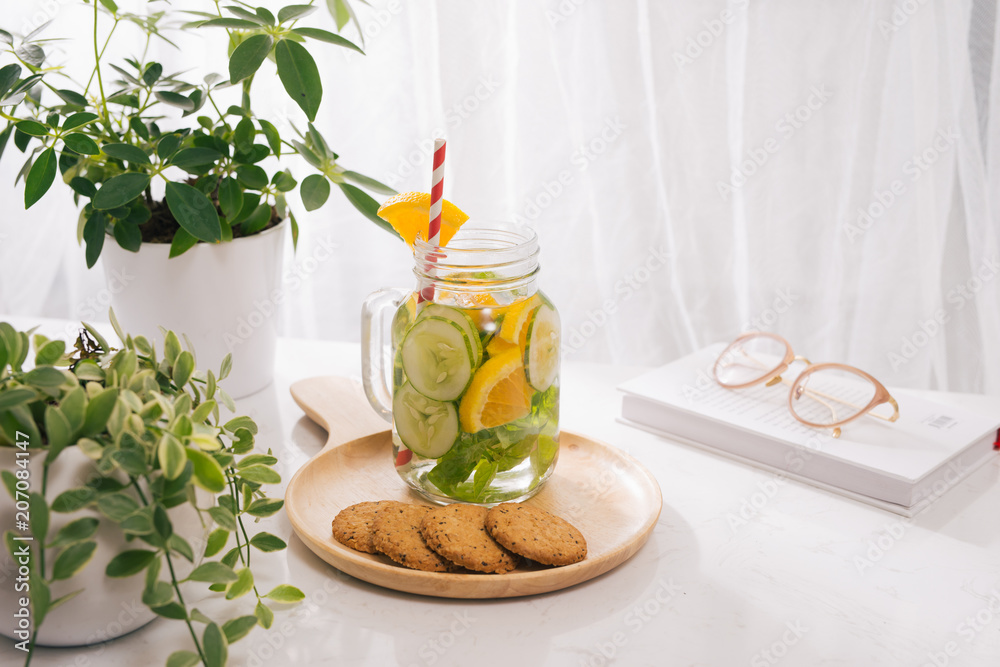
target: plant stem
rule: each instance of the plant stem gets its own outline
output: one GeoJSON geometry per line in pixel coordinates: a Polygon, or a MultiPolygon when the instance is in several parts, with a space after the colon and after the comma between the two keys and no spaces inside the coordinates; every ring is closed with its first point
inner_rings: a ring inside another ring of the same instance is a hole
{"type": "Polygon", "coordinates": [[[180,604],[184,608],[185,616],[185,622],[187,626],[198,653],[203,663],[207,664],[205,657],[190,620],[187,608],[182,595],[169,552],[169,548],[165,548],[164,553],[171,576],[171,580],[180,604]]]}
{"type": "MultiPolygon", "coordinates": [[[[98,19],[99,13],[98,8],[98,4],[95,0],[94,5],[93,41],[95,60],[95,71],[99,86],[104,115],[104,121],[109,130],[112,130],[103,83],[100,67],[101,52],[98,49],[98,19]]],[[[107,39],[110,40],[110,33],[107,39]]],[[[107,47],[107,41],[104,46],[107,47]]]]}

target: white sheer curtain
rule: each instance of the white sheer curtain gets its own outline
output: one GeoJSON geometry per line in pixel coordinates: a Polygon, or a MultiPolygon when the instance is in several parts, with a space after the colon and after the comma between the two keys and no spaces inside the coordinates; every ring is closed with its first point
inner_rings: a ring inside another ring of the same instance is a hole
{"type": "MultiPolygon", "coordinates": [[[[476,218],[520,218],[537,227],[543,246],[543,286],[562,311],[568,359],[656,365],[751,327],[778,331],[811,359],[842,361],[864,367],[889,385],[1000,393],[1000,74],[995,0],[715,0],[564,0],[495,2],[459,0],[373,0],[371,8],[359,6],[368,56],[322,47],[325,99],[318,124],[347,166],[388,182],[400,191],[429,188],[429,138],[438,130],[449,138],[445,195],[476,218]]],[[[302,242],[288,269],[300,272],[282,317],[285,335],[357,341],[359,302],[376,287],[411,283],[408,252],[335,196],[323,210],[301,216],[302,242]],[[318,248],[337,244],[332,261],[311,261],[318,248]]],[[[86,271],[72,235],[76,216],[66,202],[46,201],[23,214],[20,191],[10,185],[19,165],[8,147],[0,187],[6,206],[0,232],[0,311],[76,318],[102,300],[103,275],[86,271]]],[[[200,67],[219,50],[182,33],[183,53],[159,46],[154,56],[179,68],[200,67]]],[[[278,123],[303,121],[282,92],[260,91],[257,102],[278,123]]],[[[84,20],[66,1],[60,5],[54,31],[84,20]]],[[[35,8],[8,8],[14,30],[35,8]]],[[[64,47],[86,60],[84,42],[64,47]]]]}

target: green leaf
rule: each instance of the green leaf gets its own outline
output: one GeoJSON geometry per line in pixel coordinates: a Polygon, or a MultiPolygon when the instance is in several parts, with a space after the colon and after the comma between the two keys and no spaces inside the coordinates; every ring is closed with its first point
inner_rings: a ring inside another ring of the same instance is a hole
{"type": "Polygon", "coordinates": [[[236,179],[227,176],[220,181],[218,194],[219,204],[225,216],[229,219],[233,218],[241,210],[243,203],[243,191],[236,179]]]}
{"type": "Polygon", "coordinates": [[[23,376],[23,383],[36,387],[43,388],[53,388],[58,387],[66,381],[66,378],[60,370],[52,367],[40,367],[31,370],[23,376]]]}
{"type": "Polygon", "coordinates": [[[207,539],[204,557],[208,558],[217,554],[224,548],[229,539],[230,531],[221,528],[217,528],[212,531],[207,539]]]}
{"type": "Polygon", "coordinates": [[[275,126],[268,121],[262,119],[258,119],[258,122],[272,152],[276,156],[280,157],[281,151],[281,144],[280,135],[275,126]]]}
{"type": "Polygon", "coordinates": [[[254,434],[258,434],[258,425],[248,416],[239,416],[230,420],[223,425],[224,430],[234,433],[239,429],[244,428],[250,431],[254,434]]]}
{"type": "Polygon", "coordinates": [[[44,366],[53,364],[61,358],[65,351],[65,342],[61,340],[48,341],[36,354],[35,359],[35,366],[44,366]]]}
{"type": "Polygon", "coordinates": [[[85,257],[88,268],[92,268],[101,254],[106,234],[106,218],[104,213],[100,211],[95,211],[88,217],[83,230],[83,239],[86,245],[85,257]]]}
{"type": "Polygon", "coordinates": [[[149,64],[144,71],[142,78],[147,87],[151,87],[160,77],[162,75],[163,69],[162,65],[154,62],[149,64]]]}
{"type": "Polygon", "coordinates": [[[113,387],[105,389],[90,400],[87,406],[84,424],[81,432],[84,437],[92,437],[104,431],[116,403],[118,395],[118,389],[113,387]]]}
{"type": "Polygon", "coordinates": [[[171,133],[162,136],[157,143],[156,153],[161,159],[165,160],[171,157],[177,150],[181,144],[182,138],[178,133],[171,133]]]}
{"type": "Polygon", "coordinates": [[[143,603],[150,607],[161,607],[166,605],[173,601],[174,593],[172,586],[168,582],[157,581],[152,588],[147,588],[143,591],[142,598],[143,603]]]}
{"type": "Polygon", "coordinates": [[[132,172],[127,172],[105,181],[94,197],[92,203],[94,208],[100,210],[109,210],[124,206],[143,193],[150,182],[150,176],[144,173],[132,172]]]}
{"type": "Polygon", "coordinates": [[[258,34],[250,37],[237,46],[230,58],[229,64],[230,82],[234,84],[255,74],[274,45],[274,39],[268,34],[258,34]]]}
{"type": "Polygon", "coordinates": [[[73,521],[65,525],[58,530],[53,540],[48,546],[50,548],[59,548],[71,545],[89,539],[97,530],[99,526],[99,520],[93,517],[85,517],[73,521]]]}
{"type": "Polygon", "coordinates": [[[212,561],[208,561],[195,568],[188,577],[189,580],[211,583],[227,583],[236,581],[238,577],[237,573],[230,567],[219,562],[212,561]]]}
{"type": "Polygon", "coordinates": [[[341,176],[350,181],[367,189],[382,194],[393,195],[398,194],[394,189],[374,179],[352,171],[342,171],[341,176]]]}
{"type": "Polygon", "coordinates": [[[168,257],[173,258],[181,255],[189,250],[197,244],[199,240],[183,229],[178,229],[172,241],[168,257]]]}
{"type": "Polygon", "coordinates": [[[279,77],[287,93],[302,109],[310,121],[315,121],[322,97],[322,82],[314,59],[302,45],[284,38],[275,47],[275,56],[279,77]]]}
{"type": "Polygon", "coordinates": [[[47,136],[49,132],[49,128],[42,123],[32,120],[22,120],[15,123],[15,127],[21,132],[29,136],[40,137],[47,136]]]}
{"type": "Polygon", "coordinates": [[[30,599],[33,613],[32,619],[36,625],[35,627],[40,626],[51,608],[51,592],[48,584],[38,573],[33,571],[29,577],[29,583],[30,599]]]}
{"type": "Polygon", "coordinates": [[[260,498],[253,501],[246,512],[252,516],[259,517],[267,517],[273,515],[281,509],[284,501],[280,499],[264,498],[260,498]]]}
{"type": "Polygon", "coordinates": [[[253,536],[250,540],[251,545],[264,552],[268,552],[279,551],[286,548],[287,544],[280,538],[274,535],[265,532],[261,532],[253,536]]]}
{"type": "Polygon", "coordinates": [[[267,24],[272,26],[276,23],[274,15],[266,8],[261,6],[257,6],[259,7],[255,7],[255,12],[258,17],[267,24]]]}
{"type": "Polygon", "coordinates": [[[60,493],[53,501],[51,507],[52,511],[62,513],[67,513],[75,511],[91,503],[96,497],[96,492],[91,487],[76,487],[60,493]]]}
{"type": "Polygon", "coordinates": [[[186,148],[174,154],[170,160],[170,164],[185,169],[209,166],[222,158],[222,154],[215,149],[204,147],[193,147],[186,148]]]}
{"type": "Polygon", "coordinates": [[[96,114],[89,112],[80,112],[67,117],[63,123],[63,130],[70,130],[92,122],[99,118],[96,114]]]}
{"type": "Polygon", "coordinates": [[[122,578],[132,576],[140,572],[148,566],[156,556],[156,552],[138,549],[140,550],[127,550],[120,553],[113,558],[108,564],[105,571],[106,576],[114,578],[122,578]]]}
{"type": "Polygon", "coordinates": [[[226,487],[225,476],[221,467],[214,457],[194,448],[185,448],[185,452],[188,458],[192,463],[194,471],[194,480],[196,484],[208,491],[215,493],[223,491],[226,487]]]}
{"type": "Polygon", "coordinates": [[[165,477],[170,480],[178,478],[183,471],[187,462],[187,458],[184,447],[177,438],[166,432],[161,438],[157,448],[157,456],[160,467],[165,477]]]}
{"type": "Polygon", "coordinates": [[[17,81],[20,77],[22,69],[17,63],[7,65],[0,69],[0,98],[4,97],[17,81]]]}
{"type": "Polygon", "coordinates": [[[36,492],[31,492],[28,499],[29,507],[31,532],[35,539],[44,543],[48,533],[50,518],[50,512],[44,496],[40,493],[36,492]]]}
{"type": "Polygon", "coordinates": [[[0,410],[12,408],[35,399],[37,395],[33,390],[23,387],[15,387],[17,388],[7,389],[0,393],[0,410]]]}
{"type": "Polygon", "coordinates": [[[70,182],[70,187],[77,193],[85,197],[92,198],[96,195],[97,189],[93,182],[86,178],[77,176],[72,178],[70,182]]]}
{"type": "Polygon", "coordinates": [[[324,176],[317,174],[313,174],[306,177],[302,182],[300,188],[300,192],[303,203],[307,211],[313,211],[323,206],[326,202],[330,193],[330,184],[324,176]]]}
{"type": "Polygon", "coordinates": [[[252,465],[239,471],[239,475],[245,480],[257,483],[266,484],[275,484],[280,483],[281,479],[280,474],[271,468],[261,465],[252,465]]]}
{"type": "Polygon", "coordinates": [[[167,603],[169,604],[151,608],[152,611],[158,615],[163,617],[175,620],[185,620],[187,617],[184,607],[176,602],[167,603]]]}
{"type": "Polygon", "coordinates": [[[62,411],[57,406],[47,405],[44,414],[44,420],[49,448],[46,463],[51,464],[65,447],[71,443],[74,434],[68,420],[62,411]]]}
{"type": "Polygon", "coordinates": [[[85,134],[79,133],[71,133],[64,136],[63,140],[67,147],[76,152],[85,155],[98,155],[100,152],[100,148],[94,140],[85,134]]]}
{"type": "Polygon", "coordinates": [[[253,615],[247,615],[232,619],[224,624],[222,628],[228,643],[231,644],[246,636],[257,624],[257,618],[253,615]]]}
{"type": "Polygon", "coordinates": [[[350,9],[346,5],[344,0],[327,0],[328,11],[335,20],[337,27],[337,31],[342,30],[344,26],[348,23],[351,17],[350,9]]]}
{"type": "Polygon", "coordinates": [[[76,574],[90,561],[97,546],[95,541],[86,541],[71,545],[60,552],[53,566],[52,580],[68,579],[76,574]]]}
{"type": "Polygon", "coordinates": [[[265,629],[269,629],[273,622],[273,611],[262,602],[258,601],[254,611],[254,614],[260,626],[265,629]]]}
{"type": "Polygon", "coordinates": [[[141,149],[130,144],[120,143],[112,143],[103,145],[102,150],[104,154],[110,157],[135,164],[142,164],[147,165],[151,164],[148,155],[141,149]]]}
{"type": "Polygon", "coordinates": [[[228,647],[225,636],[219,626],[215,623],[211,623],[207,625],[203,635],[203,648],[205,667],[225,667],[228,656],[228,647]]]}
{"type": "Polygon", "coordinates": [[[97,504],[98,510],[109,519],[113,521],[120,522],[140,509],[136,500],[121,492],[106,495],[98,499],[97,504]]]}
{"type": "Polygon", "coordinates": [[[237,176],[239,180],[246,188],[254,190],[259,190],[267,186],[269,182],[266,172],[261,167],[254,165],[242,165],[236,168],[237,176]]]}
{"type": "Polygon", "coordinates": [[[248,236],[257,232],[266,227],[271,218],[271,206],[265,202],[256,207],[252,213],[242,223],[243,234],[248,236]]]}
{"type": "Polygon", "coordinates": [[[289,5],[282,8],[278,11],[277,18],[279,23],[281,23],[306,16],[315,11],[317,7],[310,5],[298,4],[296,5],[289,5]]]}
{"type": "Polygon", "coordinates": [[[181,555],[190,562],[194,563],[194,551],[190,544],[182,537],[180,535],[175,533],[170,536],[168,540],[168,545],[171,550],[181,555]]]}
{"type": "Polygon", "coordinates": [[[172,370],[172,378],[175,385],[179,388],[183,388],[189,380],[194,370],[194,358],[190,351],[184,350],[178,356],[172,370]]]}
{"type": "Polygon", "coordinates": [[[201,27],[220,27],[232,29],[251,30],[258,28],[259,24],[248,20],[236,18],[222,17],[205,21],[198,26],[201,27]]]}
{"type": "Polygon", "coordinates": [[[299,602],[305,598],[304,593],[296,587],[285,584],[277,586],[265,595],[263,597],[276,601],[276,602],[289,603],[299,602]]]}
{"type": "Polygon", "coordinates": [[[353,50],[364,55],[364,51],[359,46],[337,34],[324,30],[316,28],[303,27],[301,28],[293,28],[292,32],[301,36],[340,46],[353,50]]]}
{"type": "Polygon", "coordinates": [[[255,128],[252,120],[248,118],[244,118],[239,121],[234,131],[233,141],[237,149],[240,153],[249,153],[252,149],[255,132],[255,128]]]}
{"type": "Polygon", "coordinates": [[[222,233],[221,224],[215,206],[207,196],[192,186],[185,183],[169,182],[166,185],[166,201],[171,212],[178,224],[195,238],[207,242],[220,242],[222,233]]]}
{"type": "Polygon", "coordinates": [[[57,167],[57,161],[54,149],[50,147],[40,153],[28,173],[25,183],[24,200],[26,209],[38,202],[49,189],[54,181],[57,167]]]}
{"type": "Polygon", "coordinates": [[[380,227],[384,229],[398,238],[401,238],[388,222],[380,218],[377,214],[379,206],[378,202],[369,195],[357,187],[347,183],[340,183],[339,186],[344,194],[353,206],[366,217],[380,227]]]}
{"type": "Polygon", "coordinates": [[[243,568],[237,572],[238,579],[228,588],[226,595],[226,600],[231,600],[246,594],[253,588],[254,580],[252,573],[249,568],[243,568]]]}
{"type": "Polygon", "coordinates": [[[155,91],[155,95],[157,99],[166,104],[188,111],[194,111],[196,107],[195,101],[181,94],[170,91],[155,91]]]}
{"type": "Polygon", "coordinates": [[[166,662],[166,667],[193,667],[201,662],[200,658],[197,654],[190,651],[182,650],[171,653],[166,662]]]}
{"type": "Polygon", "coordinates": [[[156,503],[153,513],[153,521],[154,527],[158,535],[165,541],[169,541],[173,534],[173,527],[166,510],[162,505],[156,503]]]}
{"type": "Polygon", "coordinates": [[[113,14],[116,14],[118,10],[117,4],[112,0],[99,0],[101,5],[102,5],[109,11],[113,14]]]}
{"type": "Polygon", "coordinates": [[[137,224],[130,223],[124,220],[120,220],[115,223],[113,230],[114,236],[120,247],[131,252],[138,252],[142,243],[142,233],[137,224]]]}
{"type": "Polygon", "coordinates": [[[58,89],[54,91],[65,103],[73,106],[86,107],[88,104],[86,97],[79,93],[71,90],[63,89],[58,89]]]}

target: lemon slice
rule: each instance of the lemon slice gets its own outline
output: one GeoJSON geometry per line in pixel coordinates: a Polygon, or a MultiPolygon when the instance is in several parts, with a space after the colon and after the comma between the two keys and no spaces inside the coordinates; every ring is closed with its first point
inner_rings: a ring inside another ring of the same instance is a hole
{"type": "Polygon", "coordinates": [[[459,405],[459,417],[462,430],[473,433],[505,424],[528,415],[531,410],[531,396],[533,392],[526,379],[520,350],[512,345],[510,349],[486,361],[476,372],[459,405]]]}
{"type": "MultiPolygon", "coordinates": [[[[380,217],[388,222],[393,228],[412,248],[418,233],[425,241],[429,239],[429,223],[430,193],[408,192],[395,195],[384,202],[377,212],[380,217]]],[[[440,236],[441,246],[445,246],[464,223],[468,220],[469,216],[445,199],[442,206],[442,216],[440,236]]]]}

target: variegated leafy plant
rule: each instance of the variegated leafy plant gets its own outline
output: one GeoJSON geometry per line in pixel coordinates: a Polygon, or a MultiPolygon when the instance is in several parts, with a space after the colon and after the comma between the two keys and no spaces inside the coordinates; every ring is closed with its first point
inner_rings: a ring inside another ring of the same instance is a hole
{"type": "Polygon", "coordinates": [[[122,348],[114,349],[93,327],[84,324],[72,351],[61,341],[14,329],[9,323],[0,322],[0,446],[17,449],[16,465],[0,473],[8,492],[29,512],[31,542],[17,541],[17,532],[7,531],[3,540],[11,552],[30,544],[30,604],[34,629],[29,650],[48,612],[81,591],[53,600],[49,591],[54,581],[71,579],[88,566],[97,546],[94,536],[101,522],[116,524],[131,546],[110,560],[104,574],[109,577],[145,576],[142,601],[158,615],[186,623],[193,645],[166,657],[169,667],[202,663],[210,667],[226,664],[229,646],[257,626],[270,627],[273,619],[272,603],[294,603],[305,597],[299,589],[285,583],[265,592],[257,589],[250,566],[261,554],[286,548],[280,537],[261,531],[251,534],[249,524],[280,511],[284,501],[266,496],[265,486],[281,482],[272,453],[253,453],[257,425],[246,415],[223,420],[222,407],[234,414],[235,405],[218,383],[227,376],[231,363],[228,356],[218,372],[196,370],[194,351],[183,346],[175,333],[166,331],[162,358],[148,339],[123,334],[111,312],[112,321],[122,348]],[[229,600],[251,594],[257,598],[254,613],[215,621],[184,601],[181,583],[203,582],[229,600]],[[85,485],[55,493],[45,488],[49,470],[73,446],[92,460],[95,473],[85,485]],[[194,546],[176,531],[169,509],[187,503],[196,507],[208,538],[194,546]],[[51,512],[74,514],[85,508],[96,509],[100,519],[87,512],[56,531],[49,531],[51,512]],[[42,478],[29,477],[28,460],[44,456],[42,478]],[[178,559],[200,564],[183,578],[178,575],[178,559]],[[198,501],[198,488],[212,495],[212,503],[198,501]]]}

